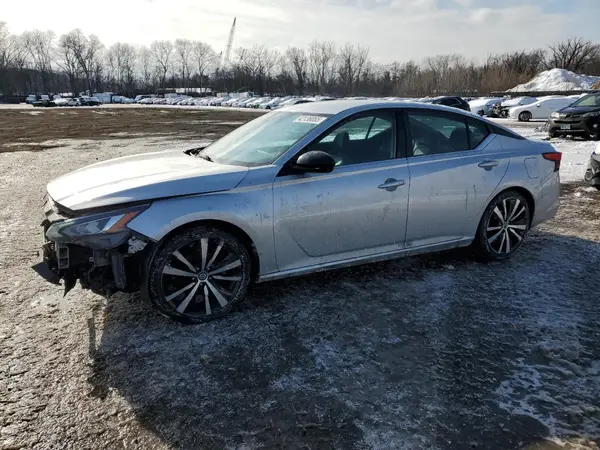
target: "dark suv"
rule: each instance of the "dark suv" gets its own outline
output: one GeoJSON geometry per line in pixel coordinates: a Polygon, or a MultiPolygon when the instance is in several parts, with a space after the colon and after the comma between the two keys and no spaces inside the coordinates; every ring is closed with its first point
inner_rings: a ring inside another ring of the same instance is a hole
{"type": "Polygon", "coordinates": [[[581,136],[585,138],[589,138],[600,139],[600,92],[584,96],[570,105],[555,112],[550,117],[548,127],[550,137],[573,135],[581,136]]]}
{"type": "Polygon", "coordinates": [[[465,100],[460,97],[452,96],[441,96],[443,97],[438,97],[422,100],[426,103],[429,103],[443,105],[453,107],[470,112],[471,110],[469,104],[465,100]]]}

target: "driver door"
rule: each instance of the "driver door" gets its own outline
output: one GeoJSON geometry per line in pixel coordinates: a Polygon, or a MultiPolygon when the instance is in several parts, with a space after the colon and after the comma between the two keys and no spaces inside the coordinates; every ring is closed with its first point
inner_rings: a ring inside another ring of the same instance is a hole
{"type": "Polygon", "coordinates": [[[274,182],[274,237],[278,267],[282,271],[326,264],[380,253],[401,250],[404,246],[408,201],[409,175],[404,148],[405,144],[404,123],[398,122],[394,111],[378,111],[352,116],[323,134],[293,158],[290,163],[305,151],[318,150],[328,152],[336,161],[336,166],[331,173],[290,174],[284,167],[274,182]]]}

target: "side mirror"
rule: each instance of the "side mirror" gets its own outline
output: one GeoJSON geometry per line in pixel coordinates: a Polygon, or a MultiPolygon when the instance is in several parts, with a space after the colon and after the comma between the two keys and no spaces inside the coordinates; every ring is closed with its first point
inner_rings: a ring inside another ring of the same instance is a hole
{"type": "Polygon", "coordinates": [[[333,157],[327,153],[322,151],[308,151],[300,156],[292,166],[293,170],[298,173],[314,172],[317,173],[328,173],[332,172],[335,166],[335,161],[333,157]]]}
{"type": "Polygon", "coordinates": [[[538,108],[542,106],[539,104],[535,107],[539,107],[538,108]]]}

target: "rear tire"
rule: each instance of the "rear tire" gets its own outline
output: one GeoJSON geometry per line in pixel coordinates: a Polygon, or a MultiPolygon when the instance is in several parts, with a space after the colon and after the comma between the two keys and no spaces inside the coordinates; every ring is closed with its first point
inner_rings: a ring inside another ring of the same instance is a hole
{"type": "Polygon", "coordinates": [[[527,233],[530,223],[530,208],[526,198],[518,192],[513,190],[509,190],[500,194],[492,200],[486,209],[481,219],[476,237],[473,244],[477,252],[482,259],[490,261],[502,260],[511,256],[521,245],[527,233]]]}
{"type": "Polygon", "coordinates": [[[246,246],[234,236],[217,228],[197,226],[167,239],[155,252],[148,267],[148,297],[159,312],[175,321],[191,324],[203,323],[223,316],[230,312],[236,304],[244,299],[251,277],[251,260],[246,246]]]}
{"type": "Polygon", "coordinates": [[[532,115],[530,112],[526,111],[523,112],[518,115],[518,120],[522,122],[528,122],[532,119],[532,115]]]}

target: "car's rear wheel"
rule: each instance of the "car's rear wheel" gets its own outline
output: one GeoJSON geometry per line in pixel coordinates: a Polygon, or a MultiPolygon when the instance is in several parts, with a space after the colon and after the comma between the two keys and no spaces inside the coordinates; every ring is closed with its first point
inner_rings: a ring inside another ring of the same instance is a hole
{"type": "Polygon", "coordinates": [[[246,246],[236,237],[217,228],[198,226],[168,238],[158,249],[149,264],[148,273],[148,295],[155,307],[163,314],[174,320],[185,323],[202,323],[222,316],[230,312],[234,305],[244,298],[251,278],[251,260],[246,246]]]}
{"type": "Polygon", "coordinates": [[[526,122],[530,121],[532,119],[532,115],[530,112],[526,111],[519,114],[518,119],[519,121],[526,122]]]}
{"type": "Polygon", "coordinates": [[[510,257],[521,245],[527,233],[530,223],[530,209],[527,199],[517,191],[510,190],[502,193],[492,200],[486,209],[480,222],[477,235],[474,244],[480,256],[487,260],[501,260],[510,257]]]}

